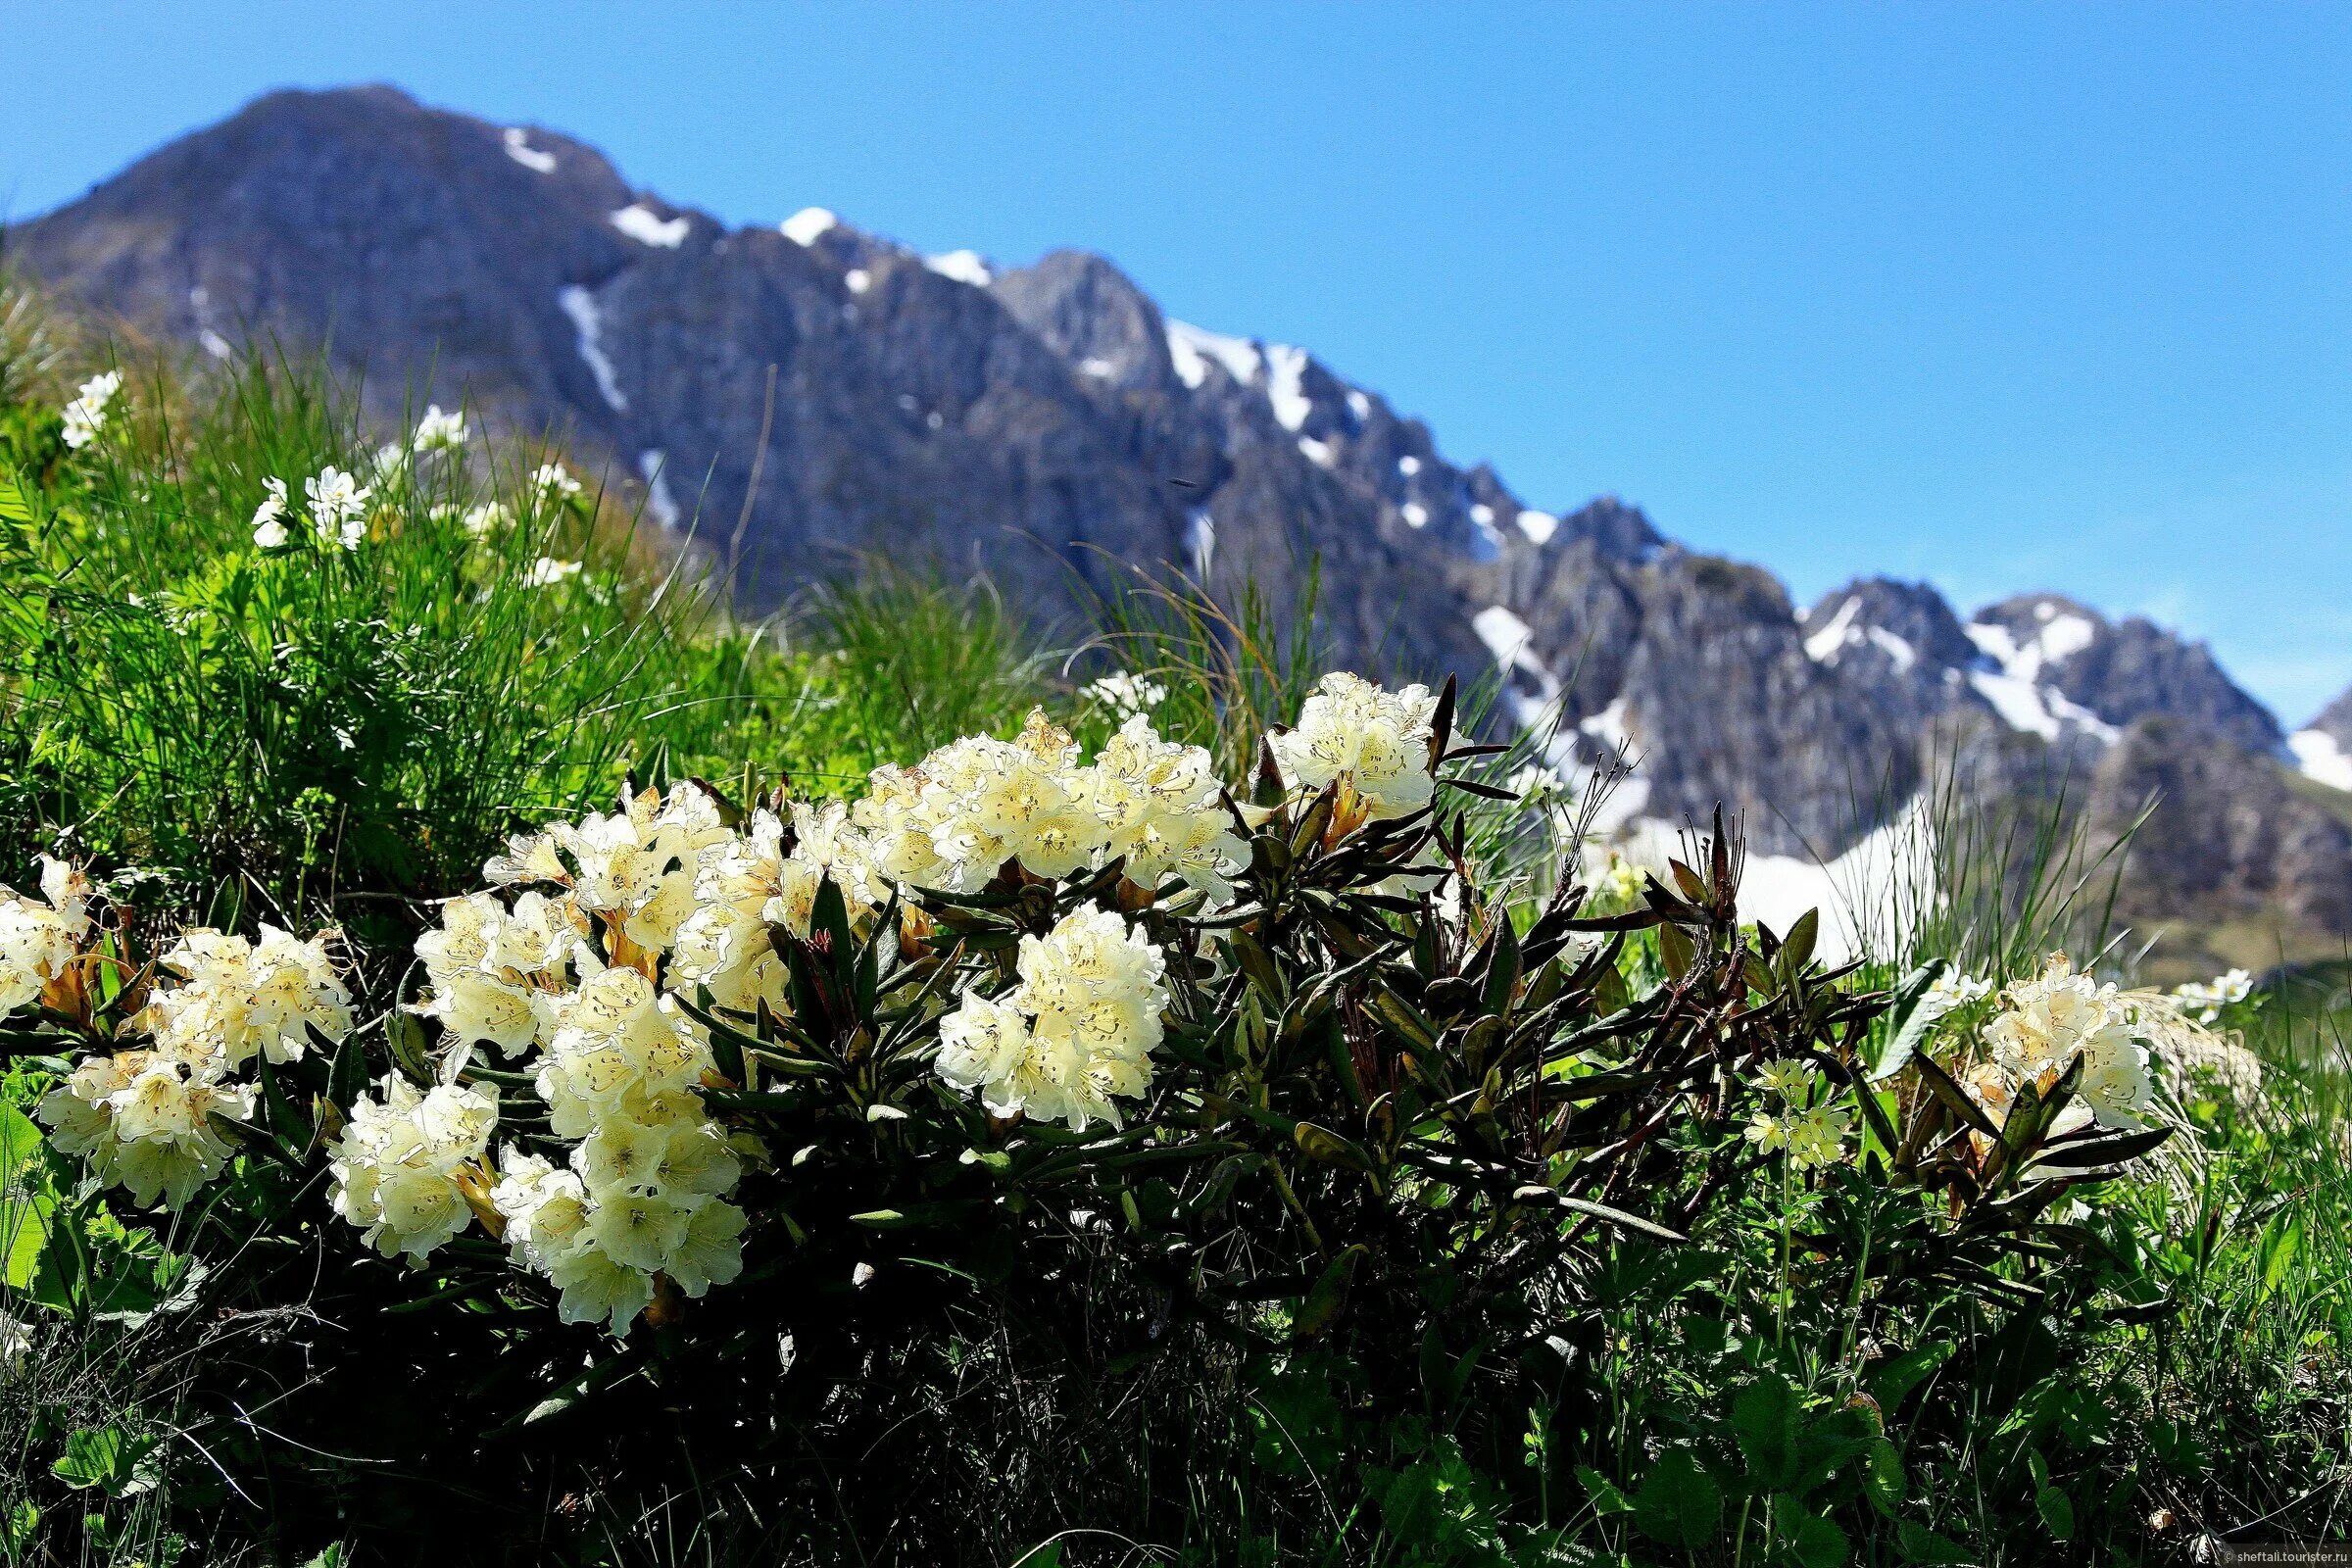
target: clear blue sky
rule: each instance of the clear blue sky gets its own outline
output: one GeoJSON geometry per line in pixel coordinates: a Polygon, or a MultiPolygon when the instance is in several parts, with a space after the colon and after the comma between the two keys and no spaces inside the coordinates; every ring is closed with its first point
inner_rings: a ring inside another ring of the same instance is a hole
{"type": "Polygon", "coordinates": [[[773,220],[811,203],[930,251],[969,245],[1009,264],[1069,244],[1107,253],[1184,319],[1300,344],[1431,422],[1450,457],[1489,460],[1537,506],[1620,493],[1685,541],[1771,565],[1805,599],[1859,571],[1930,578],[1966,607],[2017,589],[2053,588],[2208,637],[2238,678],[2296,723],[2352,679],[2352,5],[1608,6],[1348,4],[798,5],[28,4],[0,0],[0,206],[22,217],[68,199],[148,148],[274,85],[391,80],[437,104],[562,128],[606,148],[633,181],[734,221],[773,220]]]}

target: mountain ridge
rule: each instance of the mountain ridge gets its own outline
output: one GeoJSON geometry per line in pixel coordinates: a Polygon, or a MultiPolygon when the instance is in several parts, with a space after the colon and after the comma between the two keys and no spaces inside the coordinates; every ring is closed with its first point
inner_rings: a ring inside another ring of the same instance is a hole
{"type": "MultiPolygon", "coordinates": [[[[1302,349],[1177,322],[1106,258],[1071,250],[1006,269],[966,250],[926,256],[809,207],[773,225],[734,227],[629,184],[601,152],[545,127],[493,125],[379,87],[268,94],[228,120],[172,143],[14,236],[31,270],[98,306],[217,354],[262,329],[423,378],[416,396],[467,394],[496,421],[571,432],[640,486],[657,520],[748,515],[739,581],[754,607],[771,605],[821,564],[877,549],[985,570],[1026,605],[1069,610],[1071,581],[1105,587],[1117,562],[1175,564],[1220,589],[1252,577],[1282,604],[1320,562],[1325,631],[1339,660],[1415,677],[1497,672],[1519,722],[1559,721],[1551,760],[1573,780],[1631,751],[1619,815],[1669,821],[1727,805],[1765,855],[1835,857],[1888,821],[1966,731],[2084,774],[2114,811],[2134,778],[2209,792],[2289,765],[2324,788],[2352,790],[2352,693],[2292,736],[2206,650],[2139,617],[2111,618],[2056,594],[2020,594],[1962,616],[1931,586],[1866,576],[1799,607],[1767,569],[1687,549],[1615,497],[1553,512],[1524,502],[1490,466],[1448,463],[1428,427],[1302,349]]],[[[2288,794],[2193,898],[2231,907],[2288,898],[2287,845],[2319,858],[2323,883],[2298,909],[2352,908],[2352,846],[2328,837],[2328,812],[2288,794]]]]}

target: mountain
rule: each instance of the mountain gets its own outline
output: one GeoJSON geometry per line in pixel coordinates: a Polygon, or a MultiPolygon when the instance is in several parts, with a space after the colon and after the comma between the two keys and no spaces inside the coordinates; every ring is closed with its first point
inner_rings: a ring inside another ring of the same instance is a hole
{"type": "MultiPolygon", "coordinates": [[[[2008,599],[1962,619],[1931,587],[1861,579],[1800,611],[1767,570],[1684,549],[1616,498],[1551,511],[1523,500],[1491,467],[1448,463],[1425,426],[1301,349],[1176,322],[1104,258],[1068,250],[1011,269],[965,251],[923,256],[810,207],[775,225],[734,228],[630,185],[596,150],[540,126],[498,126],[369,88],[273,94],[166,148],[9,238],[15,258],[88,303],[220,355],[265,331],[368,368],[386,415],[405,397],[467,398],[495,422],[553,432],[639,485],[649,514],[732,556],[743,597],[765,608],[811,574],[872,552],[985,570],[1025,604],[1053,613],[1132,564],[1177,563],[1220,588],[1251,577],[1283,604],[1320,561],[1323,629],[1341,661],[1396,674],[1501,673],[1510,717],[1550,727],[1555,764],[1580,777],[1625,747],[1637,762],[1611,808],[1626,827],[1738,809],[1759,856],[1825,860],[1863,843],[1954,756],[1968,756],[2012,796],[2032,778],[2080,777],[2071,807],[2127,822],[2160,787],[2183,849],[2147,840],[2160,910],[2224,920],[2270,908],[2329,930],[2352,930],[2352,847],[2341,813],[2288,785],[2286,737],[2198,644],[2046,594],[2008,599]]],[[[2352,716],[2342,702],[2291,742],[2309,779],[2352,787],[2352,716]]]]}

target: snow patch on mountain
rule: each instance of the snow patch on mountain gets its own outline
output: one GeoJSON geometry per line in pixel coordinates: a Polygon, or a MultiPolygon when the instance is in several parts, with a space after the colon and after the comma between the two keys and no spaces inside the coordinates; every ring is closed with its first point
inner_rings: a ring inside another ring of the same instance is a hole
{"type": "Polygon", "coordinates": [[[678,249],[691,232],[691,221],[684,214],[664,220],[643,203],[633,203],[610,214],[609,220],[612,227],[627,237],[653,248],[678,249]]]}
{"type": "Polygon", "coordinates": [[[521,127],[507,127],[503,132],[503,145],[506,155],[515,163],[541,174],[552,173],[559,165],[556,155],[530,146],[527,131],[521,127]]]}
{"type": "Polygon", "coordinates": [[[592,372],[601,396],[613,413],[626,413],[629,405],[619,385],[615,367],[602,344],[602,317],[594,297],[588,289],[579,285],[568,285],[559,290],[557,298],[559,307],[574,326],[576,352],[592,372]]]}
{"type": "Polygon", "coordinates": [[[1313,402],[1303,391],[1303,377],[1309,358],[1304,350],[1287,345],[1269,344],[1264,351],[1269,371],[1267,390],[1268,401],[1277,422],[1287,431],[1299,432],[1313,412],[1313,402]]]}
{"type": "Polygon", "coordinates": [[[805,248],[811,246],[820,238],[839,224],[838,216],[826,208],[811,206],[803,209],[781,222],[778,229],[784,237],[805,248]]]}
{"type": "Polygon", "coordinates": [[[1261,361],[1257,346],[1250,340],[1210,332],[1182,321],[1170,319],[1165,322],[1166,343],[1178,377],[1188,389],[1197,390],[1204,384],[1210,363],[1220,365],[1233,379],[1244,386],[1254,384],[1261,361]]]}
{"type": "Polygon", "coordinates": [[[969,249],[957,250],[925,257],[923,263],[926,270],[955,281],[981,288],[988,287],[994,280],[994,270],[984,257],[969,249]]]}
{"type": "Polygon", "coordinates": [[[1213,561],[1216,538],[1216,526],[1213,516],[1206,509],[1195,508],[1187,514],[1186,549],[1196,579],[1206,582],[1213,561]]]}
{"type": "Polygon", "coordinates": [[[2021,643],[2007,627],[1987,621],[1971,621],[1961,629],[1996,668],[1970,671],[1969,682],[2012,728],[2055,741],[2069,722],[2110,745],[2120,737],[2118,729],[2039,678],[2045,669],[2088,648],[2097,638],[2097,627],[2086,618],[2046,603],[2035,607],[2036,633],[2021,643]]]}
{"type": "Polygon", "coordinates": [[[1853,624],[1861,608],[1859,596],[1849,596],[1827,623],[1804,640],[1804,650],[1809,659],[1818,663],[1834,663],[1840,650],[1851,641],[1857,642],[1861,640],[1858,634],[1853,634],[1853,624]]]}
{"type": "Polygon", "coordinates": [[[2308,728],[2294,733],[2287,738],[2287,745],[2304,776],[2334,789],[2352,792],[2352,754],[2339,744],[2334,736],[2322,729],[2308,728]]]}
{"type": "Polygon", "coordinates": [[[639,470],[648,490],[647,509],[665,531],[677,532],[683,520],[683,514],[667,487],[665,477],[666,454],[659,449],[648,449],[639,455],[639,470]]]}

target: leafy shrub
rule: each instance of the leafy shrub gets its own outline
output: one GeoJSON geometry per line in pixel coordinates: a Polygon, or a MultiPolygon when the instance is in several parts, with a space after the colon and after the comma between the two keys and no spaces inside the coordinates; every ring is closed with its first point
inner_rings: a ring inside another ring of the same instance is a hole
{"type": "MultiPolygon", "coordinates": [[[[19,901],[19,925],[68,929],[87,959],[34,947],[43,998],[19,1050],[90,1052],[41,1105],[59,1143],[175,1203],[193,1257],[334,1261],[309,1301],[330,1324],[392,1311],[415,1319],[439,1422],[484,1442],[633,1431],[657,1409],[770,1494],[792,1496],[906,1419],[974,1319],[1033,1344],[1089,1340],[1087,1315],[1122,1300],[1178,1342],[1215,1346],[1274,1418],[1253,1444],[1263,1464],[1313,1474],[1335,1427],[1392,1458],[1360,1469],[1373,1508],[1359,1526],[1434,1560],[1506,1560],[1567,1548],[1578,1522],[1515,1522],[1506,1503],[1514,1449],[1556,1492],[1662,1545],[1700,1552],[1757,1532],[1802,1562],[1839,1561],[1860,1535],[1928,1561],[1960,1549],[1905,1508],[1909,1464],[1935,1474],[1937,1423],[1892,1420],[1930,1375],[1962,1376],[2015,1421],[2064,1337],[2151,1303],[2091,1225],[2050,1215],[2154,1152],[2143,1053],[2115,995],[2060,969],[2004,995],[1983,1025],[2001,1050],[1966,1083],[1920,1047],[1955,1007],[1987,1007],[1925,967],[1890,994],[1859,991],[1812,961],[1812,919],[1780,938],[1736,919],[1738,855],[1722,831],[1625,913],[1590,915],[1572,871],[1539,908],[1490,899],[1462,855],[1461,798],[1500,792],[1477,774],[1495,748],[1453,744],[1451,701],[1334,676],[1263,749],[1244,805],[1193,751],[1131,719],[1092,765],[1039,713],[1016,740],[963,739],[843,807],[735,802],[694,783],[518,838],[490,866],[497,893],[452,902],[419,946],[424,989],[361,1029],[311,948],[182,937],[169,986],[145,966],[110,1000],[75,977],[131,965],[65,878],[48,905],[19,901]],[[1615,1391],[1593,1377],[1612,1311],[1675,1342],[1703,1387],[1615,1391]],[[1621,961],[1633,933],[1655,941],[1664,983],[1636,996],[1621,961]],[[1885,1361],[1865,1385],[1820,1352],[1840,1340],[1885,1361]],[[162,1142],[170,1170],[143,1178],[116,1151],[162,1142]],[[1591,1463],[1630,1408],[1641,1441],[1591,1463]]],[[[97,1288],[68,1248],[39,1248],[35,1294],[70,1305],[97,1288]]],[[[2055,1538],[2072,1539],[2072,1504],[2038,1458],[2034,1492],[2055,1538]]],[[[1115,1361],[1150,1362],[1153,1333],[1109,1328],[1115,1361]]],[[[952,1521],[906,1526],[937,1555],[959,1550],[952,1521]]],[[[259,1299],[287,1289],[282,1270],[240,1262],[259,1299]]],[[[338,1425],[317,1447],[366,1452],[368,1433],[338,1425]]]]}

